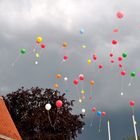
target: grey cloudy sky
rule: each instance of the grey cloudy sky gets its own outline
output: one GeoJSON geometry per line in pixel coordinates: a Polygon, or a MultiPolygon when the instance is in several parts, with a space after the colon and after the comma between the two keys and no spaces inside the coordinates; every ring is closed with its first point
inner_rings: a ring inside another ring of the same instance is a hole
{"type": "MultiPolygon", "coordinates": [[[[112,140],[120,140],[127,135],[134,136],[129,105],[129,99],[135,100],[136,104],[136,118],[139,125],[140,119],[140,105],[139,98],[140,100],[139,85],[140,81],[139,77],[140,55],[139,57],[140,47],[139,39],[140,33],[140,14],[139,10],[140,6],[140,1],[136,0],[123,0],[121,1],[115,0],[50,0],[4,0],[0,0],[0,67],[1,65],[0,74],[0,86],[1,94],[15,90],[22,86],[28,87],[37,86],[51,88],[56,81],[60,86],[59,90],[63,92],[66,89],[64,80],[56,80],[54,74],[61,73],[63,77],[68,77],[67,87],[69,91],[66,96],[70,99],[76,98],[76,88],[73,86],[72,81],[77,78],[80,73],[84,74],[86,78],[84,85],[86,91],[86,95],[89,96],[90,88],[89,81],[94,78],[95,84],[93,96],[94,100],[90,102],[87,100],[84,104],[75,103],[75,112],[80,113],[82,107],[87,109],[86,125],[82,135],[79,136],[78,140],[85,140],[88,136],[88,140],[104,140],[108,139],[107,132],[106,120],[110,118],[112,130],[112,140]],[[124,51],[128,53],[128,58],[123,63],[127,76],[123,78],[123,84],[122,88],[125,96],[120,96],[121,90],[121,81],[120,70],[118,67],[118,62],[112,65],[109,59],[109,53],[112,47],[111,42],[113,38],[119,40],[119,44],[114,49],[115,60],[124,51]],[[37,36],[42,36],[47,48],[42,51],[39,61],[39,65],[35,65],[35,58],[32,52],[35,41],[37,36]],[[92,106],[96,106],[98,110],[105,111],[107,112],[107,117],[103,119],[102,133],[98,134],[97,130],[99,121],[99,118],[95,115],[93,120],[94,124],[91,128],[89,124],[93,115],[90,110],[92,106]],[[16,60],[19,55],[19,51],[22,47],[27,49],[27,54],[20,57],[12,68],[12,63],[16,60]],[[132,86],[128,87],[128,85],[130,78],[129,73],[136,70],[137,76],[134,80],[133,78],[132,86]],[[92,58],[92,53],[96,53],[99,59],[90,65],[87,64],[87,59],[92,58]],[[121,21],[116,18],[116,11],[124,11],[125,15],[121,21]],[[69,45],[67,49],[65,50],[61,47],[62,41],[67,41],[69,45]],[[69,55],[69,60],[62,64],[62,59],[65,54],[69,55]],[[119,28],[121,30],[116,34],[111,31],[115,28],[119,28]],[[99,71],[98,64],[103,64],[104,66],[103,70],[99,71]],[[78,32],[82,27],[85,31],[83,35],[78,32]],[[86,49],[81,48],[82,45],[87,45],[86,49]],[[51,78],[47,78],[49,74],[51,78]]],[[[140,134],[140,126],[137,124],[138,131],[140,134]]],[[[81,85],[79,85],[79,90],[81,89],[81,85]]]]}

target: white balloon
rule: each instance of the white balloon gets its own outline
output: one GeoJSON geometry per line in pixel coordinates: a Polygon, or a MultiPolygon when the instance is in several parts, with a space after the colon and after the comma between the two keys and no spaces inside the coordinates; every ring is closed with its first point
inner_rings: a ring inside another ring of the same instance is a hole
{"type": "Polygon", "coordinates": [[[45,109],[49,111],[51,108],[51,104],[48,103],[45,105],[45,109]]]}
{"type": "Polygon", "coordinates": [[[67,81],[69,79],[66,77],[64,77],[64,80],[67,81]]]}
{"type": "Polygon", "coordinates": [[[82,113],[85,113],[87,111],[84,109],[82,109],[82,113]]]}

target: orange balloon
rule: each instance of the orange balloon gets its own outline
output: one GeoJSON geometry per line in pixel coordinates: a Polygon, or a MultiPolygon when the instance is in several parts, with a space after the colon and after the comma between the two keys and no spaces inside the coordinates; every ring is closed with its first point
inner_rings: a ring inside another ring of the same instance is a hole
{"type": "Polygon", "coordinates": [[[61,74],[57,74],[56,77],[58,79],[60,79],[62,77],[61,74]]]}
{"type": "Polygon", "coordinates": [[[58,84],[54,84],[53,87],[55,88],[59,88],[59,85],[58,84]]]}
{"type": "Polygon", "coordinates": [[[68,43],[67,42],[63,42],[63,47],[66,48],[68,47],[68,43]]]}
{"type": "Polygon", "coordinates": [[[90,82],[90,85],[94,85],[95,83],[92,79],[90,82]]]}

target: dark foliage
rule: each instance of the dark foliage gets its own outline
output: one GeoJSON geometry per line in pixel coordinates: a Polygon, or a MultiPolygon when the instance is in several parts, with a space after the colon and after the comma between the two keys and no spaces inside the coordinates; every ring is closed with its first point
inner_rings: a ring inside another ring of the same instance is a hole
{"type": "Polygon", "coordinates": [[[60,92],[51,89],[47,89],[37,88],[39,87],[28,89],[24,89],[22,86],[22,88],[17,90],[17,91],[10,93],[4,97],[7,107],[19,132],[24,140],[70,140],[74,139],[77,135],[77,133],[81,133],[82,128],[84,124],[82,120],[84,116],[82,114],[78,115],[74,115],[71,113],[74,100],[69,102],[65,97],[64,98],[65,94],[61,95],[60,96],[60,92]],[[63,102],[63,106],[59,109],[57,108],[55,104],[57,100],[61,100],[63,102]],[[46,103],[50,103],[52,107],[50,111],[48,112],[45,108],[46,103]],[[49,117],[50,115],[50,119],[49,121],[49,117]]]}

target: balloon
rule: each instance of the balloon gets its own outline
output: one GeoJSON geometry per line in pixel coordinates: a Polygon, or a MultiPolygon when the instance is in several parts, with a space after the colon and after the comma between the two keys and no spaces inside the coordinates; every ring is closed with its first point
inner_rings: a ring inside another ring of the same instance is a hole
{"type": "Polygon", "coordinates": [[[112,44],[114,45],[118,44],[118,41],[116,40],[112,40],[112,44]]]}
{"type": "Polygon", "coordinates": [[[60,79],[62,77],[61,74],[57,74],[56,77],[58,79],[60,79]]]}
{"type": "Polygon", "coordinates": [[[135,77],[136,76],[136,72],[131,72],[131,77],[135,77]]]}
{"type": "Polygon", "coordinates": [[[113,57],[113,53],[110,53],[110,57],[113,57]]]}
{"type": "Polygon", "coordinates": [[[102,67],[104,66],[100,64],[98,67],[100,69],[104,68],[102,67]]]}
{"type": "Polygon", "coordinates": [[[82,48],[86,49],[84,48],[88,47],[86,45],[82,45],[82,48]]]}
{"type": "Polygon", "coordinates": [[[64,77],[64,81],[67,81],[69,79],[66,77],[64,77]]]}
{"type": "Polygon", "coordinates": [[[87,63],[90,64],[91,64],[91,59],[88,59],[87,63]]]}
{"type": "Polygon", "coordinates": [[[113,30],[114,34],[115,33],[119,32],[119,30],[120,29],[116,28],[114,29],[113,30]]]}
{"type": "Polygon", "coordinates": [[[91,97],[90,95],[89,100],[92,100],[92,96],[91,97]]]}
{"type": "Polygon", "coordinates": [[[121,69],[123,65],[121,64],[119,64],[119,66],[121,69]]]}
{"type": "Polygon", "coordinates": [[[38,53],[35,54],[37,59],[38,58],[40,57],[40,54],[38,53]]]}
{"type": "Polygon", "coordinates": [[[51,104],[48,103],[45,105],[45,109],[49,111],[51,108],[51,104]]]}
{"type": "Polygon", "coordinates": [[[69,59],[67,58],[69,57],[65,55],[63,58],[65,60],[69,59]]]}
{"type": "Polygon", "coordinates": [[[106,116],[106,112],[102,112],[102,116],[106,116]]]}
{"type": "Polygon", "coordinates": [[[96,112],[96,108],[94,106],[92,109],[92,112],[96,112]]]}
{"type": "Polygon", "coordinates": [[[127,57],[127,53],[125,51],[122,55],[123,58],[126,58],[127,57]]]}
{"type": "Polygon", "coordinates": [[[68,47],[68,43],[67,42],[63,42],[63,47],[66,48],[68,47]]]}
{"type": "Polygon", "coordinates": [[[83,81],[85,79],[83,74],[80,74],[79,77],[80,80],[83,81]]]}
{"type": "Polygon", "coordinates": [[[120,55],[118,58],[118,61],[122,61],[123,59],[120,55]]]}
{"type": "Polygon", "coordinates": [[[93,60],[97,60],[97,58],[96,54],[93,54],[93,60]]]}
{"type": "Polygon", "coordinates": [[[26,49],[22,48],[20,51],[21,54],[26,54],[26,49]]]}
{"type": "Polygon", "coordinates": [[[112,59],[111,62],[112,63],[114,63],[116,61],[112,59]]]}
{"type": "Polygon", "coordinates": [[[63,104],[64,103],[60,100],[57,100],[56,103],[57,108],[61,108],[63,104]]]}
{"type": "Polygon", "coordinates": [[[82,99],[79,99],[80,104],[82,101],[82,99]]]}
{"type": "Polygon", "coordinates": [[[59,85],[58,84],[54,84],[53,88],[54,87],[55,88],[59,88],[59,85]]]}
{"type": "Polygon", "coordinates": [[[80,29],[80,34],[83,34],[84,33],[84,29],[80,29]]]}
{"type": "Polygon", "coordinates": [[[85,94],[85,90],[81,90],[81,93],[84,94],[85,94]]]}
{"type": "Polygon", "coordinates": [[[126,75],[126,72],[125,71],[121,71],[121,75],[124,76],[126,75]]]}
{"type": "Polygon", "coordinates": [[[95,81],[91,80],[90,82],[90,86],[91,84],[93,86],[95,83],[95,81]]]}
{"type": "Polygon", "coordinates": [[[102,113],[100,112],[102,111],[98,111],[97,114],[99,117],[100,117],[102,113]]]}
{"type": "Polygon", "coordinates": [[[38,61],[35,61],[36,66],[38,63],[38,61]]]}
{"type": "Polygon", "coordinates": [[[76,79],[72,82],[76,85],[78,85],[79,81],[76,79]]]}
{"type": "Polygon", "coordinates": [[[86,111],[83,107],[82,112],[83,113],[87,112],[86,111]]]}
{"type": "Polygon", "coordinates": [[[124,12],[120,11],[118,11],[116,15],[118,19],[122,19],[124,16],[124,12]]]}
{"type": "Polygon", "coordinates": [[[133,107],[135,104],[135,102],[131,100],[129,103],[130,107],[133,107]]]}
{"type": "Polygon", "coordinates": [[[36,41],[37,43],[41,43],[43,39],[41,38],[43,37],[37,37],[36,41]]]}
{"type": "Polygon", "coordinates": [[[44,43],[42,43],[41,46],[42,49],[46,47],[44,43]]]}

